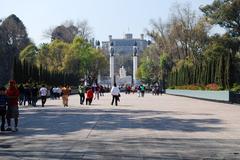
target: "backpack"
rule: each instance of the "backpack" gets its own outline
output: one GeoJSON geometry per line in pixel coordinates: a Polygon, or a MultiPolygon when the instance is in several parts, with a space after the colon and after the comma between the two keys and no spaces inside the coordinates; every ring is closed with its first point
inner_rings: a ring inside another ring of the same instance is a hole
{"type": "Polygon", "coordinates": [[[80,94],[84,93],[85,91],[84,90],[84,86],[79,86],[79,89],[78,90],[80,94]]]}
{"type": "Polygon", "coordinates": [[[142,91],[146,90],[145,89],[144,86],[141,86],[140,89],[142,91]]]}

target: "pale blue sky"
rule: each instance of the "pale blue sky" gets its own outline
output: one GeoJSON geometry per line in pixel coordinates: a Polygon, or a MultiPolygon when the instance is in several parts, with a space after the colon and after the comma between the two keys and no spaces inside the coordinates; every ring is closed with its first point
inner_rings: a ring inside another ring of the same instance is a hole
{"type": "Polygon", "coordinates": [[[115,38],[119,38],[123,37],[123,33],[132,32],[134,37],[139,37],[140,34],[143,33],[145,28],[149,28],[149,22],[151,18],[156,20],[161,17],[163,21],[166,21],[169,15],[169,10],[174,3],[184,4],[189,1],[194,10],[197,10],[200,15],[199,6],[202,5],[211,4],[214,0],[37,0],[0,0],[0,18],[5,18],[11,14],[15,14],[22,20],[26,27],[30,38],[37,44],[44,42],[48,42],[50,40],[43,38],[43,32],[52,26],[56,26],[67,20],[79,21],[83,20],[87,20],[89,24],[93,29],[94,35],[95,38],[101,41],[108,40],[108,35],[111,34],[115,38]]]}

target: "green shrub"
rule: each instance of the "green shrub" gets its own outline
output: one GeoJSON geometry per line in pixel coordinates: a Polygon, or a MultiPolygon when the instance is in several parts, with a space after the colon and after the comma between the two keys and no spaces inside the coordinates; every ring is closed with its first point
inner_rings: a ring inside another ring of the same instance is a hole
{"type": "Polygon", "coordinates": [[[233,92],[239,93],[240,91],[240,85],[236,83],[234,83],[232,88],[231,89],[232,93],[233,92]]]}

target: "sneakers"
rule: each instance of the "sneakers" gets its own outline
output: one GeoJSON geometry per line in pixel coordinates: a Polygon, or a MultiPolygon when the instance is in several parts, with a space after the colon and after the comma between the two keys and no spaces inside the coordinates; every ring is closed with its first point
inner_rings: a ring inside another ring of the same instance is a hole
{"type": "Polygon", "coordinates": [[[17,132],[18,130],[17,126],[16,128],[15,126],[12,130],[13,132],[17,132]]]}
{"type": "Polygon", "coordinates": [[[5,130],[8,131],[12,131],[11,127],[9,127],[5,130]]]}

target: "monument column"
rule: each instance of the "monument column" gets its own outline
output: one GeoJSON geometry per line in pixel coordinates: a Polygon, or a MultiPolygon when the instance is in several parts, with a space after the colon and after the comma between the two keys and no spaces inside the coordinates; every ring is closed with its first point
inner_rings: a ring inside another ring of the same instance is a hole
{"type": "Polygon", "coordinates": [[[111,46],[113,46],[111,43],[110,52],[110,75],[111,83],[113,86],[114,82],[114,48],[111,46]]]}
{"type": "Polygon", "coordinates": [[[136,76],[138,63],[138,59],[137,54],[138,50],[136,42],[135,41],[135,45],[133,47],[133,84],[137,83],[136,82],[136,76]]]}

